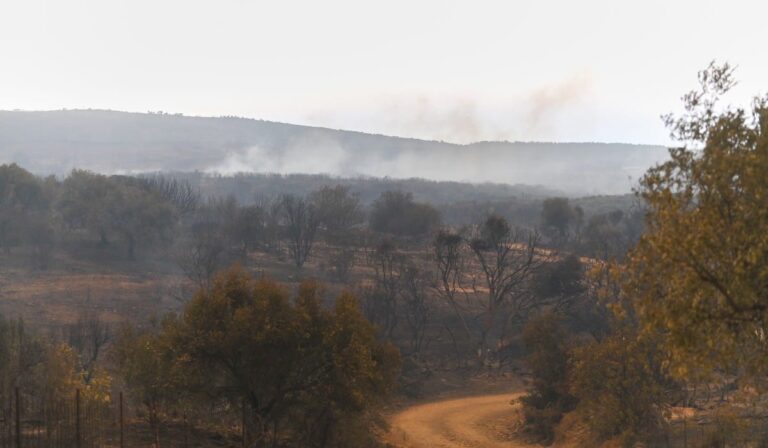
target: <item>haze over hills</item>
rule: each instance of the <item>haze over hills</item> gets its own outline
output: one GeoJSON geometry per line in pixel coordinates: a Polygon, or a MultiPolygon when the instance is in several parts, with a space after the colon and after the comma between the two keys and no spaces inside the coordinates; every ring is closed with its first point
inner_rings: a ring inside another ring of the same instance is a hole
{"type": "Polygon", "coordinates": [[[0,162],[15,162],[38,174],[65,174],[75,167],[106,173],[133,173],[163,171],[197,171],[225,174],[244,172],[288,173],[321,173],[344,177],[365,176],[404,178],[418,177],[435,180],[541,185],[571,194],[625,194],[648,167],[666,158],[667,150],[661,146],[603,143],[480,142],[464,145],[231,117],[190,117],[178,115],[91,110],[63,110],[39,112],[0,111],[0,162]]]}

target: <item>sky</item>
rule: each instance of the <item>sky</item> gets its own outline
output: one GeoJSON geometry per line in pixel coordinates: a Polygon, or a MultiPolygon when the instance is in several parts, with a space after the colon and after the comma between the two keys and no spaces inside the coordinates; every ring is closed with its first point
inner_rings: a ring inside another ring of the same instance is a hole
{"type": "Polygon", "coordinates": [[[486,140],[537,141],[592,141],[666,144],[669,138],[659,115],[680,110],[680,95],[696,86],[696,73],[714,59],[736,64],[739,83],[728,101],[745,105],[753,95],[768,92],[768,59],[765,55],[764,19],[768,16],[768,1],[653,0],[500,0],[453,1],[449,0],[281,0],[0,0],[0,109],[44,110],[82,108],[165,112],[207,116],[231,115],[376,133],[459,142],[486,140]]]}

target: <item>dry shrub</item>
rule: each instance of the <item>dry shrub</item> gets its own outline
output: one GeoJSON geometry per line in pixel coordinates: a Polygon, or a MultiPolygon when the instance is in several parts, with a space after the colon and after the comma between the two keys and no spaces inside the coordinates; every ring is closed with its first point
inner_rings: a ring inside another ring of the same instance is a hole
{"type": "Polygon", "coordinates": [[[546,314],[533,320],[526,325],[523,334],[523,339],[528,352],[527,361],[533,376],[533,389],[521,399],[526,432],[539,442],[547,444],[553,441],[555,434],[554,429],[561,419],[564,413],[572,409],[575,400],[568,390],[568,350],[566,344],[566,335],[562,327],[559,317],[553,314],[546,314]]]}
{"type": "Polygon", "coordinates": [[[576,350],[571,380],[572,391],[579,401],[577,412],[593,433],[601,440],[614,440],[624,446],[632,446],[637,442],[649,442],[665,428],[664,407],[666,392],[671,383],[663,373],[657,351],[652,341],[640,339],[630,334],[618,332],[603,341],[587,345],[576,350]]]}

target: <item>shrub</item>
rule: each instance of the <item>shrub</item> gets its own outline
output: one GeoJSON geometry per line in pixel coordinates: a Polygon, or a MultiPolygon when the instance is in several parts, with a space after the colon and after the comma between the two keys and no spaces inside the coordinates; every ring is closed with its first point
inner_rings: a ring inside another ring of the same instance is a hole
{"type": "Polygon", "coordinates": [[[421,236],[427,234],[439,225],[440,219],[438,211],[430,205],[414,202],[411,194],[394,191],[383,192],[373,204],[369,220],[370,227],[375,231],[405,237],[421,236]]]}
{"type": "Polygon", "coordinates": [[[605,440],[616,438],[625,445],[630,445],[636,441],[651,439],[664,424],[664,408],[665,388],[671,385],[667,376],[663,373],[657,348],[651,340],[637,337],[624,331],[619,331],[602,341],[589,344],[575,350],[571,383],[571,391],[578,400],[577,412],[598,438],[605,440]]]}
{"type": "Polygon", "coordinates": [[[526,431],[542,443],[551,443],[554,437],[554,428],[561,419],[563,414],[573,408],[574,399],[568,390],[568,352],[566,344],[566,335],[562,327],[559,317],[553,314],[546,314],[533,320],[526,325],[523,334],[523,340],[528,353],[527,361],[533,376],[533,388],[522,400],[526,431]]]}

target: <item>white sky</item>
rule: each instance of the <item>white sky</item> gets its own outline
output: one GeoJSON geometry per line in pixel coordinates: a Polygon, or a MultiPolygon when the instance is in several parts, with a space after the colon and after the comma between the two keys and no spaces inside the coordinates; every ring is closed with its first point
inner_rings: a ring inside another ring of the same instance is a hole
{"type": "Polygon", "coordinates": [[[737,64],[740,83],[731,100],[742,104],[754,94],[768,91],[768,60],[765,31],[768,1],[640,0],[419,1],[299,0],[0,0],[0,109],[104,108],[134,111],[160,110],[195,115],[234,115],[398,135],[461,141],[488,139],[665,143],[667,134],[658,115],[679,109],[679,96],[695,86],[695,73],[714,58],[737,64]]]}

